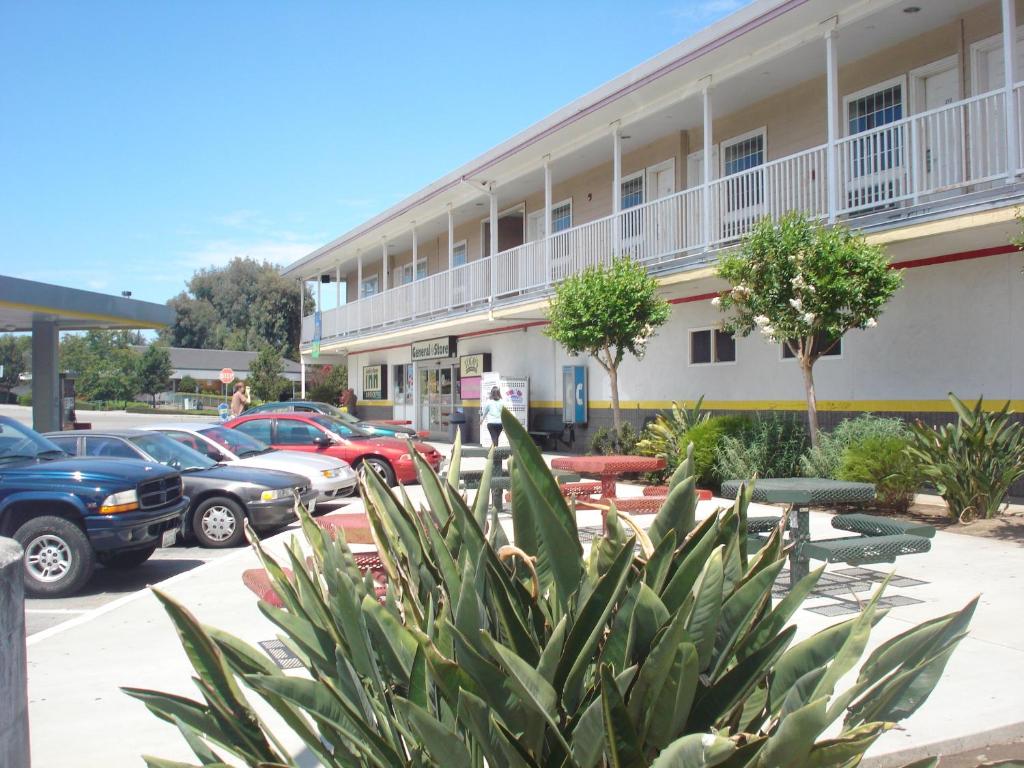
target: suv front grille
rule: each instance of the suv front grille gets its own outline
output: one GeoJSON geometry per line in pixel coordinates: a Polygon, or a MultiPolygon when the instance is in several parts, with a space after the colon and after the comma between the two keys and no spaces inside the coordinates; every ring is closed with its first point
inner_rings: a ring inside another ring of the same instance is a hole
{"type": "Polygon", "coordinates": [[[176,474],[142,483],[138,486],[138,493],[140,508],[145,509],[157,508],[175,501],[181,496],[182,488],[180,476],[176,474]]]}

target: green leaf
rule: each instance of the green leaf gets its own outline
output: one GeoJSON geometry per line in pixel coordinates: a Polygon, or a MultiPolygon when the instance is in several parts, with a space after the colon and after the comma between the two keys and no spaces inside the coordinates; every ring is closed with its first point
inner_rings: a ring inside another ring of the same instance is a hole
{"type": "Polygon", "coordinates": [[[608,758],[611,768],[646,768],[647,763],[644,759],[635,729],[626,709],[609,666],[602,665],[600,673],[602,710],[608,758]]]}
{"type": "Polygon", "coordinates": [[[771,734],[760,755],[760,764],[767,766],[804,766],[817,738],[827,726],[826,711],[827,698],[821,697],[793,712],[780,720],[777,730],[771,734]]]}
{"type": "Polygon", "coordinates": [[[709,768],[720,765],[734,753],[736,748],[731,740],[712,734],[689,734],[674,741],[665,748],[651,764],[651,768],[709,768]]]}
{"type": "Polygon", "coordinates": [[[442,768],[473,768],[473,760],[464,742],[458,733],[444,725],[426,711],[409,701],[396,696],[394,700],[396,710],[404,717],[418,737],[421,744],[433,758],[434,762],[442,768]]]}
{"type": "Polygon", "coordinates": [[[686,730],[690,713],[695,699],[700,675],[698,658],[696,648],[692,643],[684,642],[679,644],[663,684],[658,692],[657,697],[646,711],[645,730],[648,739],[652,745],[663,748],[686,730]]]}
{"type": "Polygon", "coordinates": [[[722,607],[724,577],[723,568],[723,549],[719,546],[706,562],[698,584],[694,587],[695,593],[695,602],[685,629],[697,647],[700,670],[706,670],[710,662],[714,646],[714,642],[722,607]]]}
{"type": "Polygon", "coordinates": [[[601,639],[608,618],[625,589],[633,556],[632,545],[628,544],[621,549],[609,571],[599,580],[597,585],[580,609],[576,620],[568,634],[562,656],[556,670],[554,687],[562,690],[563,705],[571,712],[578,703],[585,670],[593,663],[594,650],[601,639]]]}
{"type": "Polygon", "coordinates": [[[671,531],[675,532],[677,540],[682,540],[695,527],[696,511],[698,499],[696,491],[696,478],[691,476],[678,482],[671,488],[667,497],[650,528],[648,534],[656,547],[667,534],[671,531]]]}

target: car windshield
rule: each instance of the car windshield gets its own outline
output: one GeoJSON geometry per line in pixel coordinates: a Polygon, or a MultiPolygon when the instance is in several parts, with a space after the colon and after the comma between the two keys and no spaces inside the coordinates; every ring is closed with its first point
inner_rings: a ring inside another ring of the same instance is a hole
{"type": "Polygon", "coordinates": [[[67,455],[62,449],[33,430],[16,423],[4,420],[0,425],[0,462],[8,462],[29,459],[42,459],[46,460],[63,457],[67,455]]]}
{"type": "Polygon", "coordinates": [[[241,458],[257,455],[272,450],[268,445],[248,435],[237,430],[219,426],[212,426],[197,430],[200,434],[226,448],[232,453],[241,458]]]}
{"type": "Polygon", "coordinates": [[[185,445],[161,433],[152,432],[131,437],[130,441],[158,462],[178,470],[184,471],[208,469],[217,465],[215,461],[185,445]]]}
{"type": "Polygon", "coordinates": [[[344,438],[364,438],[371,437],[371,433],[353,424],[347,424],[340,420],[327,415],[313,415],[309,418],[322,427],[344,438]]]}

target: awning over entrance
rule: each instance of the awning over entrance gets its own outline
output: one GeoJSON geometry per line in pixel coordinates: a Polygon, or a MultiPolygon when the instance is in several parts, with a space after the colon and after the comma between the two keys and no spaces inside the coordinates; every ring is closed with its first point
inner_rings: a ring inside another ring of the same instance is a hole
{"type": "Polygon", "coordinates": [[[155,329],[171,324],[175,316],[173,309],[163,305],[0,275],[0,332],[32,332],[33,419],[35,429],[43,432],[59,428],[60,407],[58,341],[60,331],[99,329],[155,329]]]}

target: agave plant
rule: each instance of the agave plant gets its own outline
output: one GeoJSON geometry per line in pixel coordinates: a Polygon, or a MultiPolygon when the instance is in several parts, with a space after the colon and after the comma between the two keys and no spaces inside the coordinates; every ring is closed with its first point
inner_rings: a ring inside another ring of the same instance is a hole
{"type": "MultiPolygon", "coordinates": [[[[402,489],[394,493],[368,472],[361,490],[389,583],[383,602],[375,597],[373,582],[359,574],[346,542],[332,539],[302,514],[305,549],[294,539],[286,551],[291,576],[255,544],[285,607],[259,604],[303,663],[304,674],[286,675],[257,650],[231,635],[200,625],[187,609],[158,591],[197,673],[198,699],[126,688],[155,714],[177,726],[202,765],[220,765],[226,756],[250,766],[294,766],[295,760],[249,700],[259,696],[323,766],[500,768],[691,767],[854,766],[879,735],[919,708],[966,630],[975,605],[915,627],[882,644],[863,661],[871,629],[882,617],[876,594],[858,615],[796,643],[791,619],[822,573],[812,572],[776,603],[771,592],[785,559],[780,528],[748,559],[745,531],[747,492],[733,505],[697,523],[695,487],[689,459],[673,475],[666,504],[647,531],[611,507],[606,532],[586,553],[579,542],[574,515],[524,429],[507,412],[503,423],[514,451],[511,472],[513,545],[481,492],[470,507],[456,489],[458,458],[454,458],[447,483],[420,462],[420,478],[429,505],[417,509],[402,489]],[[849,687],[836,686],[860,664],[859,674],[849,687]]],[[[153,768],[185,765],[147,756],[153,768]]]]}
{"type": "Polygon", "coordinates": [[[670,412],[658,414],[652,422],[646,426],[636,447],[640,454],[665,458],[670,467],[675,467],[685,455],[687,443],[685,438],[687,431],[709,419],[709,414],[702,410],[703,394],[697,400],[690,409],[673,400],[670,412]]]}
{"type": "Polygon", "coordinates": [[[934,428],[918,423],[913,426],[911,444],[906,451],[920,463],[920,472],[936,486],[939,493],[947,503],[951,515],[964,522],[977,518],[991,518],[996,514],[1012,484],[1024,476],[1024,426],[1009,410],[1009,402],[996,412],[985,412],[980,398],[971,409],[951,392],[949,398],[958,416],[957,423],[934,428]]]}

